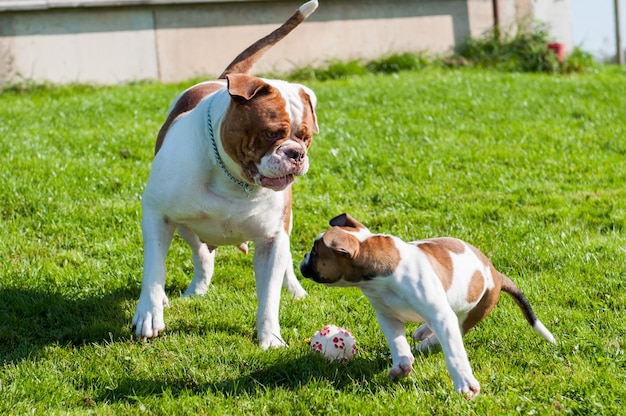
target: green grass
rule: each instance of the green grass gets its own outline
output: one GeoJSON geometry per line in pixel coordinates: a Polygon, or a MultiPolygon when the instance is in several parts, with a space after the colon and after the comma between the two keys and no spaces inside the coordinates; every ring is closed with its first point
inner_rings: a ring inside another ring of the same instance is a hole
{"type": "Polygon", "coordinates": [[[307,83],[318,93],[320,131],[311,148],[311,170],[294,184],[295,221],[291,247],[297,264],[331,217],[345,210],[376,231],[392,233],[406,239],[453,235],[477,245],[524,290],[539,317],[559,340],[551,346],[531,331],[511,299],[504,295],[494,312],[464,339],[482,394],[471,402],[454,393],[441,353],[416,357],[413,375],[395,384],[387,380],[390,358],[372,308],[356,289],[331,289],[303,281],[310,297],[294,302],[284,293],[281,309],[282,331],[289,348],[262,352],[255,344],[255,292],[251,258],[232,248],[219,249],[214,285],[204,298],[180,299],[193,270],[189,251],[177,237],[168,257],[168,290],[171,306],[166,312],[166,334],[146,344],[135,342],[130,323],[140,288],[142,261],[140,198],[149,170],[155,136],[172,99],[186,85],[140,84],[116,87],[33,87],[5,89],[0,96],[0,392],[0,414],[329,414],[620,414],[626,404],[626,261],[626,71],[617,69],[561,77],[468,70],[428,70],[307,83]],[[356,334],[359,356],[347,365],[329,363],[308,353],[306,339],[328,322],[343,326],[356,334]]]}

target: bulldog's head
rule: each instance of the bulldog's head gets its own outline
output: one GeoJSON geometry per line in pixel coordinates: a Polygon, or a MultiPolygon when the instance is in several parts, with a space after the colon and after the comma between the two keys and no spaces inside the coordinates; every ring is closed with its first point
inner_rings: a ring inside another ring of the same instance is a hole
{"type": "Polygon", "coordinates": [[[329,221],[332,227],[315,240],[312,250],[306,254],[300,265],[300,270],[303,276],[319,283],[336,286],[358,286],[360,282],[367,281],[377,277],[388,276],[395,271],[400,260],[400,254],[391,236],[372,234],[365,226],[345,212],[329,221]]]}
{"type": "Polygon", "coordinates": [[[232,74],[227,76],[229,94],[231,98],[230,105],[222,121],[220,133],[223,147],[229,158],[238,165],[243,179],[247,182],[277,191],[283,190],[293,182],[295,176],[305,175],[309,167],[307,152],[313,138],[313,133],[319,133],[315,113],[316,97],[311,90],[301,85],[275,80],[267,80],[244,74],[232,74]]]}

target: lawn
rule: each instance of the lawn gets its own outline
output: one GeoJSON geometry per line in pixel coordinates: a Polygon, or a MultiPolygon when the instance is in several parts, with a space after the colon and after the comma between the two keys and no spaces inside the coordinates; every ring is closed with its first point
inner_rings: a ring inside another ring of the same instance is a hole
{"type": "MultiPolygon", "coordinates": [[[[295,302],[284,291],[281,303],[281,326],[288,348],[264,352],[255,345],[255,292],[251,258],[230,247],[219,248],[213,286],[205,297],[180,299],[193,271],[190,253],[180,238],[175,239],[168,258],[166,333],[147,344],[136,341],[130,323],[140,291],[142,257],[140,197],[149,171],[155,137],[172,99],[192,81],[178,85],[149,83],[112,87],[83,86],[14,88],[0,94],[0,396],[0,414],[423,414],[619,414],[626,408],[626,71],[613,68],[590,74],[563,76],[432,69],[388,75],[367,75],[332,81],[306,83],[317,92],[320,133],[312,142],[310,172],[294,184],[295,217],[291,248],[297,264],[332,216],[347,211],[375,231],[395,234],[407,240],[448,235],[465,239],[483,250],[526,293],[538,316],[557,338],[557,345],[548,344],[530,329],[512,300],[505,294],[492,314],[463,339],[483,393],[471,402],[455,394],[441,353],[417,356],[412,376],[395,384],[388,380],[389,352],[370,305],[357,289],[328,288],[304,280],[309,297],[295,302]],[[307,338],[328,322],[343,326],[354,334],[360,351],[349,364],[332,364],[308,352],[307,338]]],[[[407,335],[417,326],[407,325],[407,335]]]]}

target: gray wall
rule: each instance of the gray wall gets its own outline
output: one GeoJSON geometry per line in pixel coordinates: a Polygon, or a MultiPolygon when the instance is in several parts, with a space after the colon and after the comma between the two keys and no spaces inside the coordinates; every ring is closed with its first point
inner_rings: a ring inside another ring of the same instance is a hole
{"type": "MultiPolygon", "coordinates": [[[[61,0],[0,0],[0,84],[24,80],[47,81],[58,83],[77,82],[115,83],[146,79],[168,81],[177,81],[196,76],[217,75],[243,49],[272,30],[295,11],[304,0],[264,1],[233,0],[225,1],[128,0],[124,1],[100,0],[67,1],[61,0]]],[[[388,53],[428,51],[435,54],[448,52],[471,34],[476,37],[493,25],[492,0],[320,0],[320,7],[310,18],[267,54],[255,69],[259,72],[288,70],[305,65],[321,65],[330,59],[375,58],[388,53]]],[[[568,0],[499,0],[510,7],[501,7],[507,20],[515,20],[519,2],[532,9],[538,4],[550,3],[554,9],[569,8],[568,0]]],[[[542,7],[548,14],[553,9],[542,7]]],[[[569,39],[558,39],[571,44],[569,39]]]]}

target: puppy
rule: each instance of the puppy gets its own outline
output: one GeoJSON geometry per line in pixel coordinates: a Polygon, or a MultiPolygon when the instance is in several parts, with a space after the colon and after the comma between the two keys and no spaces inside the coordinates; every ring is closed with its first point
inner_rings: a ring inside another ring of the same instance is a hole
{"type": "Polygon", "coordinates": [[[469,244],[455,238],[436,238],[407,243],[391,235],[373,234],[362,224],[347,214],[341,214],[330,221],[331,228],[316,239],[311,251],[306,254],[300,266],[303,277],[331,286],[358,286],[375,308],[378,321],[390,347],[393,364],[388,377],[395,380],[411,374],[414,359],[405,335],[405,322],[425,322],[413,332],[412,338],[419,343],[418,351],[426,351],[437,345],[441,346],[455,390],[470,398],[480,393],[480,386],[473,374],[461,337],[488,315],[498,301],[501,289],[511,295],[532,327],[547,341],[555,343],[554,337],[536,317],[527,299],[511,280],[497,271],[485,255],[469,244]]]}
{"type": "Polygon", "coordinates": [[[144,268],[141,292],[132,323],[140,340],[155,337],[165,329],[163,313],[168,301],[165,291],[165,259],[176,228],[191,248],[194,265],[194,277],[184,295],[204,294],[212,279],[216,246],[235,245],[247,253],[247,240],[255,241],[254,266],[258,302],[256,329],[261,348],[284,346],[279,327],[279,303],[282,282],[294,297],[303,297],[306,293],[294,275],[289,239],[292,223],[291,186],[296,176],[304,175],[309,168],[308,151],[314,133],[318,132],[315,112],[316,96],[311,90],[301,85],[278,80],[261,79],[248,74],[255,62],[271,47],[306,19],[318,6],[317,0],[304,3],[279,29],[258,41],[236,57],[217,80],[204,82],[186,90],[173,102],[166,120],[157,137],[154,159],[142,201],[142,228],[144,244],[144,268]]]}

